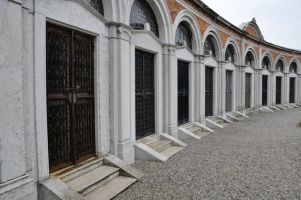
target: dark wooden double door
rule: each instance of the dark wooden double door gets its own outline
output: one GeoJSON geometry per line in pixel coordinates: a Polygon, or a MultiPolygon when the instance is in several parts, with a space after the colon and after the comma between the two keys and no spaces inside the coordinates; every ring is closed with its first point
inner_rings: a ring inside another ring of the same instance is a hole
{"type": "Polygon", "coordinates": [[[48,142],[50,172],[76,163],[95,155],[95,127],[94,102],[94,38],[82,33],[51,24],[47,24],[46,55],[47,103],[48,142]]]}
{"type": "Polygon", "coordinates": [[[150,53],[140,50],[136,50],[135,53],[135,102],[136,124],[136,139],[140,139],[147,136],[151,135],[155,133],[155,100],[154,77],[154,55],[150,53]]]}
{"type": "Polygon", "coordinates": [[[290,78],[290,79],[289,83],[290,81],[289,89],[290,87],[289,92],[289,103],[295,103],[295,80],[297,79],[293,78],[290,78]]]}
{"type": "Polygon", "coordinates": [[[187,123],[189,120],[189,63],[187,62],[182,61],[178,61],[178,125],[181,125],[187,123]]]}
{"type": "Polygon", "coordinates": [[[281,104],[282,100],[282,77],[276,77],[276,104],[281,104]]]}
{"type": "Polygon", "coordinates": [[[208,67],[206,67],[205,70],[205,116],[212,116],[213,114],[213,109],[214,91],[214,68],[208,67]]]}
{"type": "Polygon", "coordinates": [[[262,105],[265,106],[266,106],[268,102],[267,103],[268,99],[268,77],[267,75],[263,75],[262,78],[262,105]]]}

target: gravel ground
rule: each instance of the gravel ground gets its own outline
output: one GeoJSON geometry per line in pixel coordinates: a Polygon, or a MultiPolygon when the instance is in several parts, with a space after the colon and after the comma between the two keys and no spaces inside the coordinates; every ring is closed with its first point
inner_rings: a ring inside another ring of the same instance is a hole
{"type": "Polygon", "coordinates": [[[116,200],[145,199],[228,199],[301,199],[301,128],[296,126],[301,120],[301,108],[265,114],[261,114],[244,121],[233,124],[223,129],[219,129],[213,134],[207,136],[199,141],[186,141],[190,144],[179,153],[171,158],[165,163],[146,161],[138,161],[133,165],[146,174],[142,180],[135,184],[115,198],[116,200]]]}

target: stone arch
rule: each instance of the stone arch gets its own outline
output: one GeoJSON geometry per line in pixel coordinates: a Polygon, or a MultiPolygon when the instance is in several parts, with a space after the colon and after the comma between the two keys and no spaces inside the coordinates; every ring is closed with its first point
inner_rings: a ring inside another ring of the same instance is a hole
{"type": "Polygon", "coordinates": [[[221,40],[218,33],[217,32],[213,27],[208,27],[206,31],[205,32],[203,39],[203,45],[202,52],[204,55],[209,54],[209,52],[205,52],[206,50],[205,51],[206,40],[211,38],[213,39],[212,42],[214,47],[217,60],[222,60],[222,49],[221,40]]]}
{"type": "Polygon", "coordinates": [[[182,10],[176,17],[175,22],[174,20],[174,25],[172,41],[176,42],[175,41],[175,38],[177,29],[180,23],[184,22],[188,24],[190,29],[192,33],[192,41],[193,47],[192,45],[192,50],[197,53],[200,53],[201,39],[201,35],[199,26],[192,14],[187,10],[182,10]]]}
{"type": "MultiPolygon", "coordinates": [[[[159,38],[162,43],[171,43],[171,24],[172,24],[169,12],[165,1],[157,0],[142,0],[140,1],[144,1],[149,5],[153,12],[156,18],[159,31],[159,38]]],[[[124,3],[123,7],[119,8],[121,9],[124,16],[124,20],[125,24],[129,25],[130,23],[130,17],[133,3],[138,0],[129,0],[124,3]]]]}
{"type": "Polygon", "coordinates": [[[265,69],[270,70],[274,69],[273,60],[271,54],[269,52],[265,52],[262,57],[262,59],[260,63],[260,67],[263,68],[266,66],[263,66],[266,62],[267,65],[270,65],[265,67],[268,67],[265,69]]]}
{"type": "Polygon", "coordinates": [[[254,69],[257,65],[258,67],[257,62],[257,58],[255,49],[252,47],[248,47],[245,52],[243,59],[243,63],[244,65],[248,65],[248,63],[246,63],[246,60],[247,56],[252,55],[253,59],[253,63],[251,63],[250,67],[251,65],[254,69]]]}
{"type": "Polygon", "coordinates": [[[224,50],[223,51],[223,57],[222,59],[226,61],[227,59],[226,57],[227,49],[229,46],[230,44],[233,47],[235,52],[233,53],[235,53],[234,56],[234,64],[239,65],[241,63],[241,59],[240,52],[239,48],[236,42],[233,38],[229,38],[226,43],[225,46],[224,50]]]}

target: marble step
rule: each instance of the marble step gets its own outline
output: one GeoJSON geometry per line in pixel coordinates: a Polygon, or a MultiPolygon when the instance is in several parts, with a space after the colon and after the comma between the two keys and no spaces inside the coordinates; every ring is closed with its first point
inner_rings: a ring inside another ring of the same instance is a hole
{"type": "Polygon", "coordinates": [[[137,181],[137,179],[123,176],[119,176],[104,184],[95,190],[86,195],[86,199],[89,200],[109,200],[111,199],[126,189],[130,186],[137,181]]]}
{"type": "Polygon", "coordinates": [[[169,158],[171,157],[183,149],[185,147],[175,146],[170,146],[170,147],[160,152],[161,154],[169,158]]]}
{"type": "Polygon", "coordinates": [[[181,125],[180,127],[182,128],[189,129],[193,127],[194,127],[193,124],[194,123],[189,123],[187,124],[181,125]]]}
{"type": "Polygon", "coordinates": [[[73,179],[70,181],[66,182],[72,189],[84,195],[90,191],[109,181],[113,178],[117,177],[119,174],[119,168],[103,165],[83,175],[73,179]]]}
{"type": "Polygon", "coordinates": [[[67,182],[89,172],[90,171],[95,169],[103,165],[103,159],[97,159],[80,166],[73,169],[73,168],[69,170],[57,175],[56,177],[61,179],[66,182],[67,182]]]}
{"type": "Polygon", "coordinates": [[[186,129],[195,134],[198,132],[199,132],[204,130],[200,127],[199,127],[193,126],[195,127],[192,127],[188,129],[186,129]]]}
{"type": "Polygon", "coordinates": [[[153,149],[157,151],[158,152],[160,152],[166,149],[171,146],[172,146],[172,141],[170,140],[159,139],[159,140],[154,141],[146,145],[153,149]]]}

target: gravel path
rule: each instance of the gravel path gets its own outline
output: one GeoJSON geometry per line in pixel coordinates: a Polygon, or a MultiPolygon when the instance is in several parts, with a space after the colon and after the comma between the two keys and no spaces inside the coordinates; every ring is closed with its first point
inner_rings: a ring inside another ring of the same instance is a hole
{"type": "Polygon", "coordinates": [[[135,166],[146,174],[141,180],[115,198],[116,200],[145,199],[153,199],[157,200],[166,199],[254,199],[301,199],[301,129],[296,126],[301,120],[301,108],[265,114],[260,114],[242,122],[238,122],[223,129],[216,130],[216,132],[198,141],[189,141],[189,145],[179,153],[164,163],[145,161],[136,161],[135,166]]]}

